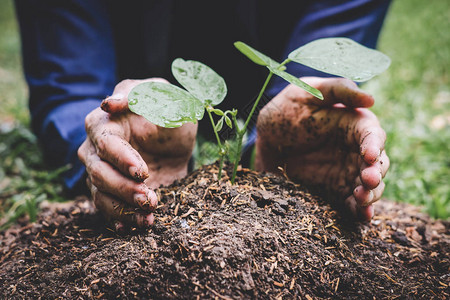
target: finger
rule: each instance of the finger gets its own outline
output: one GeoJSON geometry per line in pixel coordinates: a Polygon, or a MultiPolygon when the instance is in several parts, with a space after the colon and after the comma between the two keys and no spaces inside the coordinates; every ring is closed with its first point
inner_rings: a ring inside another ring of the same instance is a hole
{"type": "Polygon", "coordinates": [[[119,83],[115,88],[113,94],[102,101],[101,106],[102,110],[109,113],[113,114],[117,114],[129,111],[128,110],[128,95],[131,90],[136,86],[141,83],[148,82],[161,82],[168,83],[168,81],[164,79],[160,78],[149,78],[151,79],[137,80],[124,80],[119,83]]]}
{"type": "Polygon", "coordinates": [[[92,143],[87,139],[78,150],[79,158],[86,167],[87,172],[91,181],[100,191],[115,195],[124,200],[133,206],[141,208],[148,211],[152,211],[156,208],[158,200],[156,194],[143,183],[138,183],[125,177],[108,163],[104,161],[98,156],[92,143]]]}
{"type": "Polygon", "coordinates": [[[86,139],[77,150],[77,154],[80,161],[86,166],[89,149],[89,144],[91,144],[89,139],[86,139]]]}
{"type": "Polygon", "coordinates": [[[110,163],[124,174],[128,175],[137,181],[143,182],[148,176],[148,169],[147,165],[139,153],[121,136],[113,131],[105,130],[92,130],[94,131],[89,131],[91,136],[92,141],[95,145],[96,153],[101,159],[110,163]]]}
{"type": "Polygon", "coordinates": [[[354,196],[350,195],[344,202],[346,207],[355,219],[362,221],[368,221],[372,219],[374,214],[374,210],[372,205],[367,206],[363,207],[358,205],[356,200],[354,196]]]}
{"type": "Polygon", "coordinates": [[[91,196],[93,200],[95,207],[105,215],[109,219],[113,220],[117,220],[125,224],[142,228],[146,228],[153,224],[154,220],[153,214],[144,213],[136,209],[132,208],[117,200],[105,193],[100,192],[92,183],[88,177],[87,184],[91,191],[91,196]]]}
{"type": "Polygon", "coordinates": [[[344,133],[345,142],[347,146],[359,148],[359,152],[366,163],[371,164],[376,162],[384,149],[386,138],[386,133],[381,127],[377,118],[372,112],[366,109],[356,109],[353,111],[334,111],[341,116],[340,117],[337,127],[339,131],[344,133]]]}
{"type": "Polygon", "coordinates": [[[389,168],[390,163],[389,159],[384,150],[383,150],[376,162],[373,164],[368,164],[364,161],[361,165],[360,172],[360,177],[359,175],[360,183],[358,184],[363,184],[366,188],[370,189],[374,189],[381,183],[387,172],[389,168]]]}
{"type": "Polygon", "coordinates": [[[97,159],[93,158],[90,163],[87,164],[87,171],[92,182],[100,191],[117,197],[134,207],[138,207],[146,211],[154,211],[158,203],[157,196],[154,191],[150,190],[144,183],[138,183],[124,176],[109,164],[97,157],[97,159]]]}
{"type": "Polygon", "coordinates": [[[385,177],[388,170],[389,170],[390,164],[390,160],[385,151],[383,150],[380,156],[379,162],[380,166],[381,173],[383,178],[385,177]]]}
{"type": "Polygon", "coordinates": [[[360,206],[357,207],[357,215],[360,221],[365,222],[369,221],[373,218],[374,214],[374,209],[373,205],[369,205],[364,207],[360,206]]]}
{"type": "Polygon", "coordinates": [[[365,163],[362,164],[360,174],[360,178],[363,185],[368,189],[373,189],[377,187],[379,185],[382,180],[381,165],[377,162],[376,164],[372,165],[368,165],[365,163]]]}
{"type": "Polygon", "coordinates": [[[106,98],[101,102],[101,106],[100,106],[102,110],[111,114],[116,114],[123,113],[128,111],[128,98],[124,95],[120,93],[118,93],[110,96],[106,98]]]}
{"type": "Polygon", "coordinates": [[[386,135],[383,129],[378,125],[374,125],[360,129],[359,139],[360,143],[360,154],[368,164],[372,164],[379,160],[381,154],[384,149],[386,139],[386,135]]]}
{"type": "Polygon", "coordinates": [[[372,189],[368,189],[366,188],[362,185],[357,186],[353,191],[353,195],[356,201],[359,206],[368,206],[379,200],[380,200],[385,188],[385,183],[382,181],[376,188],[372,189]]]}
{"type": "Polygon", "coordinates": [[[312,96],[304,98],[308,103],[320,106],[331,106],[335,104],[341,103],[348,107],[371,107],[374,103],[374,98],[370,95],[362,90],[351,80],[343,78],[330,78],[308,77],[302,77],[301,79],[310,85],[321,91],[324,97],[323,101],[312,96]]]}

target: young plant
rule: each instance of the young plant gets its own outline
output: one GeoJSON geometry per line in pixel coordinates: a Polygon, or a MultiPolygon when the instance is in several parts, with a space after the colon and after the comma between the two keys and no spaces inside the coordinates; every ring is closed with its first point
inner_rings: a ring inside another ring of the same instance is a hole
{"type": "Polygon", "coordinates": [[[235,118],[237,110],[223,111],[214,107],[223,101],[227,93],[227,87],[223,78],[210,68],[200,62],[178,58],[172,62],[172,73],[176,79],[186,90],[180,88],[171,84],[156,82],[148,82],[140,84],[130,91],[128,98],[130,110],[138,114],[143,116],[152,123],[162,127],[171,128],[179,127],[185,123],[190,122],[195,123],[203,118],[204,112],[206,110],[212,125],[219,150],[219,168],[218,179],[221,179],[223,160],[227,153],[227,149],[220,139],[219,134],[223,127],[224,123],[232,129],[232,123],[230,116],[235,118]],[[213,114],[220,117],[217,122],[214,121],[213,114]]]}

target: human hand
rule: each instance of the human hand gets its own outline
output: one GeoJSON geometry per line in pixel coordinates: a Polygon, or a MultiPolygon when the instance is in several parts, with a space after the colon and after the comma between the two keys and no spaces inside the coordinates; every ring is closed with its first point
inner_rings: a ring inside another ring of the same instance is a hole
{"type": "Polygon", "coordinates": [[[383,179],[389,167],[389,159],[384,150],[386,136],[375,115],[366,108],[373,106],[374,98],[361,90],[352,81],[340,78],[324,78],[308,77],[301,79],[323,92],[325,100],[321,101],[294,85],[289,85],[260,111],[257,124],[258,137],[256,143],[256,168],[261,171],[279,172],[278,167],[282,168],[291,179],[309,184],[320,185],[335,193],[356,218],[370,221],[374,213],[372,203],[380,199],[385,187],[383,179]]]}
{"type": "Polygon", "coordinates": [[[154,219],[152,212],[156,207],[158,201],[157,196],[152,189],[172,183],[176,179],[184,177],[187,173],[187,168],[195,143],[197,124],[188,123],[178,128],[163,128],[149,122],[144,118],[129,111],[127,97],[130,90],[138,84],[147,81],[167,82],[162,79],[149,79],[147,80],[126,80],[121,82],[116,86],[112,96],[108,97],[102,102],[101,107],[94,110],[87,116],[85,121],[87,136],[85,141],[78,150],[78,156],[86,167],[87,173],[87,182],[95,206],[109,219],[118,221],[115,226],[119,228],[128,225],[146,227],[152,224],[154,219]]]}

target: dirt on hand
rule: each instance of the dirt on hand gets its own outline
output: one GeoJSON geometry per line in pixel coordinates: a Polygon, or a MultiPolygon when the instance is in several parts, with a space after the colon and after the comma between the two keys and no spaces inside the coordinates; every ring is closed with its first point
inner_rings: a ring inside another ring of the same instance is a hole
{"type": "Polygon", "coordinates": [[[51,205],[41,213],[37,223],[18,225],[0,233],[0,299],[40,298],[125,299],[173,298],[200,299],[241,299],[246,298],[269,299],[337,299],[392,299],[399,298],[448,299],[450,295],[450,227],[448,222],[432,220],[413,206],[382,201],[375,205],[376,216],[370,223],[358,224],[349,222],[318,196],[311,195],[304,187],[277,176],[258,173],[244,169],[239,172],[238,184],[232,186],[226,176],[218,183],[216,164],[195,171],[184,179],[168,187],[159,189],[161,201],[156,213],[156,222],[149,231],[132,230],[126,234],[118,235],[95,210],[88,199],[81,198],[67,204],[51,205]]]}

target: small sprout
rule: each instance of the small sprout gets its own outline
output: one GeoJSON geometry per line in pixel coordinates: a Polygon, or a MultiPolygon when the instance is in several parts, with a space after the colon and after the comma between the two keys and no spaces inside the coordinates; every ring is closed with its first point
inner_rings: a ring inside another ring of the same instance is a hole
{"type": "Polygon", "coordinates": [[[176,80],[187,90],[184,90],[174,85],[166,83],[152,82],[143,83],[138,85],[129,92],[129,107],[131,111],[143,116],[148,120],[156,125],[168,128],[172,128],[179,127],[188,122],[195,122],[202,119],[205,109],[209,117],[216,137],[219,150],[219,173],[218,177],[220,180],[224,157],[226,156],[227,152],[219,137],[218,133],[223,127],[224,119],[227,126],[232,127],[231,121],[227,115],[230,111],[223,112],[222,110],[212,107],[221,103],[224,99],[227,93],[227,88],[224,79],[209,67],[199,62],[177,58],[172,62],[172,72],[176,80]],[[215,124],[211,113],[221,117],[215,124]]]}

